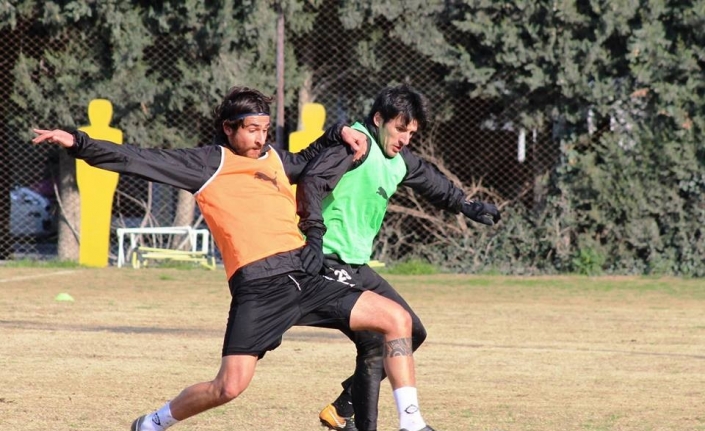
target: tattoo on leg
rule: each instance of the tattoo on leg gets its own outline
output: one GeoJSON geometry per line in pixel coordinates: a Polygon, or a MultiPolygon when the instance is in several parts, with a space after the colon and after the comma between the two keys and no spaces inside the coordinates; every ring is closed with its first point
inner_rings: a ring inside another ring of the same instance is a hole
{"type": "Polygon", "coordinates": [[[410,356],[413,354],[412,343],[411,338],[399,338],[401,339],[392,340],[385,343],[385,348],[384,357],[410,356]]]}

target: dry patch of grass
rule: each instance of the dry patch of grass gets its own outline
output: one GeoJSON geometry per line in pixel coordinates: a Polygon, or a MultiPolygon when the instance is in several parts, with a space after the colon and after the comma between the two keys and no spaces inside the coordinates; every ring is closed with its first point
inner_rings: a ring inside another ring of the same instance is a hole
{"type": "MultiPolygon", "coordinates": [[[[388,276],[425,322],[430,337],[416,355],[421,407],[427,421],[439,430],[705,430],[705,288],[699,280],[633,278],[424,276],[388,276]]],[[[222,272],[169,269],[0,268],[0,429],[30,431],[127,430],[133,418],[157,407],[191,383],[212,379],[219,365],[222,339],[230,298],[222,272]],[[58,302],[53,299],[61,292],[70,293],[75,302],[58,302]]],[[[281,347],[261,360],[253,384],[238,400],[181,423],[174,430],[318,430],[318,410],[337,396],[340,382],[354,369],[354,346],[335,331],[296,327],[287,334],[281,347]]],[[[396,415],[389,385],[384,383],[380,405],[380,431],[396,430],[396,415]]]]}

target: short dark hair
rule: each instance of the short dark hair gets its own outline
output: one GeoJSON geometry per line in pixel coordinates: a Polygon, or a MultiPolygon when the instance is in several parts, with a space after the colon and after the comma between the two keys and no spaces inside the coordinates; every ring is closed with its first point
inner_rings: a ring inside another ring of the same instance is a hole
{"type": "Polygon", "coordinates": [[[369,124],[374,124],[374,117],[376,113],[380,114],[384,123],[394,119],[400,115],[407,126],[412,120],[416,120],[419,130],[423,130],[427,124],[428,107],[425,97],[407,84],[402,84],[391,87],[387,87],[380,91],[374,102],[367,119],[369,124]]]}
{"type": "Polygon", "coordinates": [[[231,88],[221,104],[214,108],[213,112],[214,122],[214,126],[216,137],[227,142],[227,138],[223,130],[223,124],[228,121],[232,127],[238,127],[242,126],[244,119],[241,115],[252,114],[259,114],[270,115],[270,108],[273,98],[266,96],[258,90],[246,87],[240,87],[236,86],[231,88]]]}

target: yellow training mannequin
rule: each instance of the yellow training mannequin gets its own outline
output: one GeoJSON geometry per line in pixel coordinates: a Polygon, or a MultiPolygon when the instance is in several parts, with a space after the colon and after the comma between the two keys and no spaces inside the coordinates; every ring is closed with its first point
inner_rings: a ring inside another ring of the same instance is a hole
{"type": "MultiPolygon", "coordinates": [[[[92,167],[82,160],[76,160],[76,171],[80,200],[80,231],[79,264],[95,267],[106,267],[108,262],[110,230],[113,196],[118,183],[119,174],[92,167]]],[[[111,102],[104,99],[94,99],[89,103],[88,110],[89,125],[79,129],[93,138],[112,142],[116,144],[122,144],[123,140],[122,130],[110,127],[113,111],[111,102]]]]}
{"type": "MultiPolygon", "coordinates": [[[[298,152],[304,149],[324,133],[323,127],[325,122],[326,113],[325,108],[322,104],[314,103],[305,103],[302,107],[301,119],[302,129],[291,133],[289,137],[289,151],[294,152],[298,152]]],[[[291,187],[296,193],[296,185],[291,187]]]]}
{"type": "Polygon", "coordinates": [[[299,152],[305,148],[324,133],[323,127],[325,122],[326,114],[325,108],[322,104],[314,103],[307,103],[302,106],[301,120],[302,130],[291,133],[289,139],[289,151],[294,152],[299,152]]]}

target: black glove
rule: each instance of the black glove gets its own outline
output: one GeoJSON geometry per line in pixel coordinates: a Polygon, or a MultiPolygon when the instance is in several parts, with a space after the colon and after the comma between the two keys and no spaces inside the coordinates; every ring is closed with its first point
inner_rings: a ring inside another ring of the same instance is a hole
{"type": "Polygon", "coordinates": [[[323,231],[317,228],[312,228],[307,231],[306,235],[307,245],[302,249],[301,256],[303,269],[308,273],[314,275],[318,275],[324,263],[323,242],[323,231]]]}
{"type": "Polygon", "coordinates": [[[486,203],[479,201],[466,201],[462,203],[461,212],[470,219],[476,222],[491,226],[498,222],[502,218],[497,208],[494,204],[486,203]]]}

